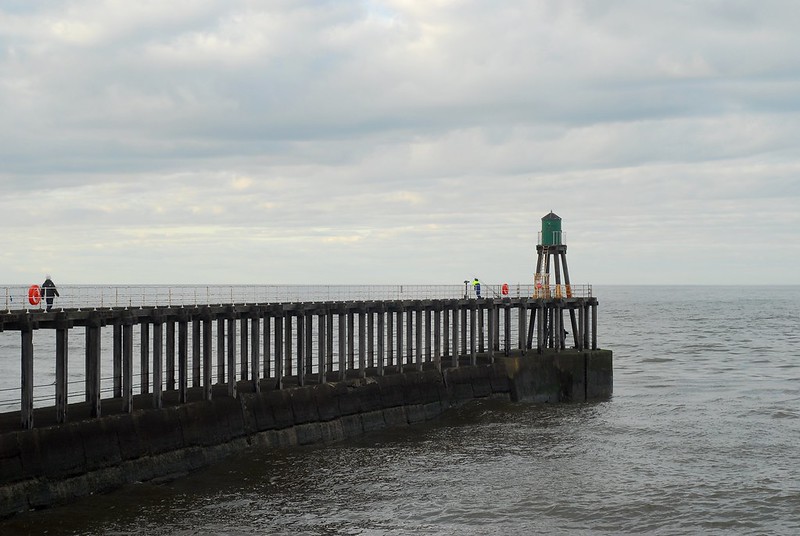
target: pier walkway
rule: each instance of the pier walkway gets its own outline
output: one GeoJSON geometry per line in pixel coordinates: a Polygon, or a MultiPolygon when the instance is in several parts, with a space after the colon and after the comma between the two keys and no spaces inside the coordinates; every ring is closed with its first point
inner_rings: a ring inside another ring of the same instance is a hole
{"type": "Polygon", "coordinates": [[[468,285],[400,286],[358,286],[58,287],[61,294],[50,313],[28,301],[25,287],[5,287],[5,309],[0,311],[0,337],[3,367],[0,388],[0,432],[44,426],[147,408],[159,408],[222,397],[236,397],[240,391],[257,393],[355,378],[377,377],[409,371],[438,370],[493,362],[498,355],[597,350],[597,302],[588,286],[484,285],[479,300],[468,285]]]}

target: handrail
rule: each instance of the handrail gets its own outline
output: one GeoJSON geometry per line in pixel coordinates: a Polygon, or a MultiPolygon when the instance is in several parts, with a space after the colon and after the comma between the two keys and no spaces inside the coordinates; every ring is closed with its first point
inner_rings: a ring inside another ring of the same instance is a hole
{"type": "MultiPolygon", "coordinates": [[[[247,304],[322,301],[405,300],[474,298],[475,294],[471,285],[282,285],[137,285],[117,286],[63,285],[57,287],[60,295],[53,300],[53,310],[160,307],[173,306],[193,306],[238,303],[247,304]]],[[[523,297],[543,298],[560,297],[592,297],[592,285],[551,285],[541,288],[531,284],[507,284],[508,294],[503,294],[503,284],[481,284],[481,297],[486,298],[523,297]]],[[[28,286],[4,286],[5,301],[4,312],[27,311],[44,311],[47,305],[45,297],[35,306],[28,301],[28,286]]]]}

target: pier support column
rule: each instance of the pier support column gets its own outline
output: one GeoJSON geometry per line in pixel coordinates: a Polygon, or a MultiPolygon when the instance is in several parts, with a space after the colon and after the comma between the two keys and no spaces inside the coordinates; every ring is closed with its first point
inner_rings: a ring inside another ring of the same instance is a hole
{"type": "Polygon", "coordinates": [[[545,333],[544,326],[546,323],[545,309],[541,299],[537,300],[538,323],[537,324],[537,353],[542,354],[545,346],[545,333]]]}
{"type": "Polygon", "coordinates": [[[272,321],[271,313],[266,313],[263,318],[264,331],[263,342],[264,365],[263,368],[263,377],[268,380],[271,378],[271,345],[270,340],[272,321]]]}
{"type": "Polygon", "coordinates": [[[450,357],[451,348],[450,339],[450,317],[451,313],[450,307],[446,302],[443,306],[442,315],[442,331],[443,341],[442,360],[450,357]]]}
{"type": "Polygon", "coordinates": [[[133,410],[133,318],[124,318],[122,328],[123,333],[122,342],[122,411],[130,414],[133,410]]]}
{"type": "Polygon", "coordinates": [[[527,315],[527,300],[521,300],[517,307],[518,317],[518,348],[523,356],[525,355],[528,344],[526,335],[527,315]]]}
{"type": "Polygon", "coordinates": [[[201,387],[202,371],[201,361],[202,359],[202,349],[201,326],[199,315],[199,311],[196,310],[192,312],[193,317],[191,322],[192,324],[192,380],[191,384],[193,388],[201,387]]]}
{"type": "Polygon", "coordinates": [[[436,368],[440,372],[442,368],[441,363],[441,350],[442,346],[441,344],[442,338],[441,327],[441,304],[437,303],[434,306],[433,316],[434,314],[434,342],[433,357],[436,368]]]}
{"type": "Polygon", "coordinates": [[[495,338],[497,333],[495,327],[495,312],[496,310],[492,298],[487,301],[487,311],[488,315],[487,322],[487,333],[488,355],[490,363],[494,363],[495,353],[495,346],[496,342],[495,338]]]}
{"type": "Polygon", "coordinates": [[[119,322],[114,322],[112,330],[112,343],[113,347],[112,354],[112,386],[113,398],[121,398],[123,390],[122,373],[123,368],[122,363],[123,333],[122,326],[119,322]]]}
{"type": "Polygon", "coordinates": [[[378,306],[377,315],[377,372],[380,377],[384,375],[385,346],[384,342],[385,338],[385,306],[382,304],[378,306]]]}
{"type": "Polygon", "coordinates": [[[176,330],[174,320],[168,319],[166,323],[166,389],[169,391],[175,390],[176,381],[175,366],[175,352],[176,330]]]}
{"type": "Polygon", "coordinates": [[[248,353],[249,345],[249,338],[248,319],[246,313],[243,313],[240,319],[240,380],[247,381],[249,377],[249,357],[248,353]]]}
{"type": "Polygon", "coordinates": [[[326,309],[326,358],[327,364],[326,369],[326,373],[332,371],[334,367],[334,321],[335,315],[333,309],[326,309]]]}
{"type": "Polygon", "coordinates": [[[591,307],[592,325],[591,330],[592,346],[592,350],[597,350],[597,303],[592,303],[591,307]]]}
{"type": "Polygon", "coordinates": [[[387,364],[390,367],[394,365],[394,313],[390,306],[386,312],[386,336],[387,364]]]}
{"type": "Polygon", "coordinates": [[[225,365],[226,361],[225,356],[226,343],[225,332],[225,319],[221,317],[216,318],[217,328],[217,382],[220,384],[224,384],[226,380],[225,365]]]}
{"type": "Polygon", "coordinates": [[[461,336],[461,344],[460,346],[464,354],[471,353],[471,349],[468,343],[468,329],[469,325],[468,316],[469,302],[467,301],[461,308],[461,322],[460,320],[461,328],[460,332],[461,336]]]}
{"type": "Polygon", "coordinates": [[[227,351],[226,355],[227,359],[226,375],[227,383],[227,393],[229,397],[236,397],[237,393],[236,384],[236,322],[234,308],[230,307],[227,312],[227,351]]]}
{"type": "Polygon", "coordinates": [[[415,313],[416,318],[415,327],[415,366],[418,371],[422,370],[422,333],[423,329],[422,310],[421,306],[417,305],[415,313]]]}
{"type": "Polygon", "coordinates": [[[347,367],[345,372],[355,369],[355,313],[352,311],[348,311],[347,314],[347,367]]]}
{"type": "Polygon", "coordinates": [[[397,312],[397,323],[396,328],[397,342],[396,340],[397,348],[396,364],[398,372],[402,372],[403,356],[403,343],[404,339],[403,337],[404,311],[402,303],[397,312]]]}
{"type": "Polygon", "coordinates": [[[345,378],[347,346],[347,316],[343,307],[338,310],[338,321],[337,325],[338,329],[338,374],[339,380],[343,380],[345,378]]]}
{"type": "MultiPolygon", "coordinates": [[[[410,364],[414,364],[414,313],[413,306],[409,306],[406,312],[406,356],[405,363],[410,364]]],[[[417,325],[415,329],[419,330],[419,325],[417,325]]]]}
{"type": "Polygon", "coordinates": [[[369,369],[375,367],[375,313],[373,309],[374,305],[369,303],[366,315],[367,315],[367,361],[369,369]]]}
{"type": "Polygon", "coordinates": [[[212,398],[212,372],[213,368],[212,361],[212,353],[213,323],[213,319],[210,313],[206,312],[202,320],[202,375],[203,399],[209,402],[212,398]]]}
{"type": "Polygon", "coordinates": [[[327,351],[327,328],[326,330],[328,316],[326,311],[321,309],[317,313],[317,325],[318,331],[317,335],[318,351],[318,369],[319,383],[323,385],[327,381],[326,377],[328,360],[327,351]]]}
{"type": "Polygon", "coordinates": [[[284,330],[283,325],[283,312],[274,312],[274,337],[276,389],[282,389],[284,384],[283,381],[284,374],[283,369],[284,362],[283,347],[282,343],[284,330]]]}
{"type": "Polygon", "coordinates": [[[144,318],[141,323],[140,328],[140,394],[148,394],[150,390],[150,325],[148,319],[144,318]]]}
{"type": "Polygon", "coordinates": [[[90,406],[90,413],[91,417],[97,418],[101,416],[101,364],[100,360],[101,352],[101,330],[102,322],[98,315],[94,314],[87,320],[86,331],[86,399],[90,406]]]}
{"type": "Polygon", "coordinates": [[[304,346],[305,350],[304,354],[305,366],[305,374],[310,377],[313,373],[314,358],[313,343],[313,335],[314,315],[312,310],[308,310],[305,314],[305,327],[304,332],[305,342],[304,346]]]}
{"type": "Polygon", "coordinates": [[[470,365],[475,366],[477,362],[477,318],[478,310],[477,303],[473,300],[470,305],[470,365]]]}
{"type": "Polygon", "coordinates": [[[163,323],[159,314],[154,314],[152,319],[153,325],[153,407],[160,410],[163,406],[163,323]]]}
{"type": "Polygon", "coordinates": [[[250,320],[251,334],[250,332],[251,352],[251,379],[255,393],[260,393],[260,384],[259,380],[260,372],[260,352],[261,348],[260,333],[260,319],[258,310],[251,312],[250,320]]]}
{"type": "Polygon", "coordinates": [[[458,304],[452,311],[452,341],[451,366],[456,369],[459,365],[459,342],[460,338],[459,319],[460,314],[458,304]]]}
{"type": "Polygon", "coordinates": [[[186,403],[188,400],[188,318],[184,312],[178,321],[178,383],[179,403],[186,403]]]}
{"type": "Polygon", "coordinates": [[[358,314],[358,364],[359,376],[363,378],[366,374],[366,313],[363,307],[366,307],[362,304],[358,314]]]}
{"type": "Polygon", "coordinates": [[[485,313],[486,308],[484,304],[484,300],[480,300],[477,304],[477,323],[478,343],[479,353],[484,353],[485,351],[484,319],[485,313]]]}
{"type": "Polygon", "coordinates": [[[293,335],[292,322],[293,317],[290,311],[285,310],[284,323],[284,331],[285,335],[284,342],[284,356],[285,360],[284,375],[288,378],[293,375],[292,357],[292,346],[293,344],[292,339],[293,335]]]}
{"type": "Polygon", "coordinates": [[[33,335],[33,325],[28,319],[20,331],[21,335],[21,425],[23,429],[32,429],[34,425],[33,403],[34,393],[34,358],[33,335]]]}
{"type": "Polygon", "coordinates": [[[67,421],[68,405],[68,337],[71,324],[66,318],[66,314],[62,312],[56,328],[56,383],[55,387],[56,403],[56,417],[57,423],[62,424],[67,421]]]}

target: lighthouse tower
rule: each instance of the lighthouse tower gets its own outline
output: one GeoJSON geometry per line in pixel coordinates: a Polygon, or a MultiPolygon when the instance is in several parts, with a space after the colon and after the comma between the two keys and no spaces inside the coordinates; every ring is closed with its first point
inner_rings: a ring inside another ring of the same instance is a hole
{"type": "Polygon", "coordinates": [[[542,229],[539,234],[539,240],[537,246],[537,264],[534,279],[534,298],[560,298],[564,297],[571,298],[572,294],[566,256],[567,248],[561,226],[562,219],[551,211],[542,218],[542,229]],[[564,285],[562,289],[562,274],[564,285]]]}

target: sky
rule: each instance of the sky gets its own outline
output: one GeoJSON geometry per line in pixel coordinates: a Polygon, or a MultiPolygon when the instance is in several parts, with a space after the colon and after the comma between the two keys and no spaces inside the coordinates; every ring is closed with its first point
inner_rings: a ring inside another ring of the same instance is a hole
{"type": "Polygon", "coordinates": [[[477,276],[486,283],[532,283],[541,218],[552,211],[561,217],[573,284],[800,284],[800,4],[795,0],[507,0],[356,0],[157,0],[4,0],[0,5],[0,284],[40,283],[48,272],[58,284],[455,284],[477,276]]]}

